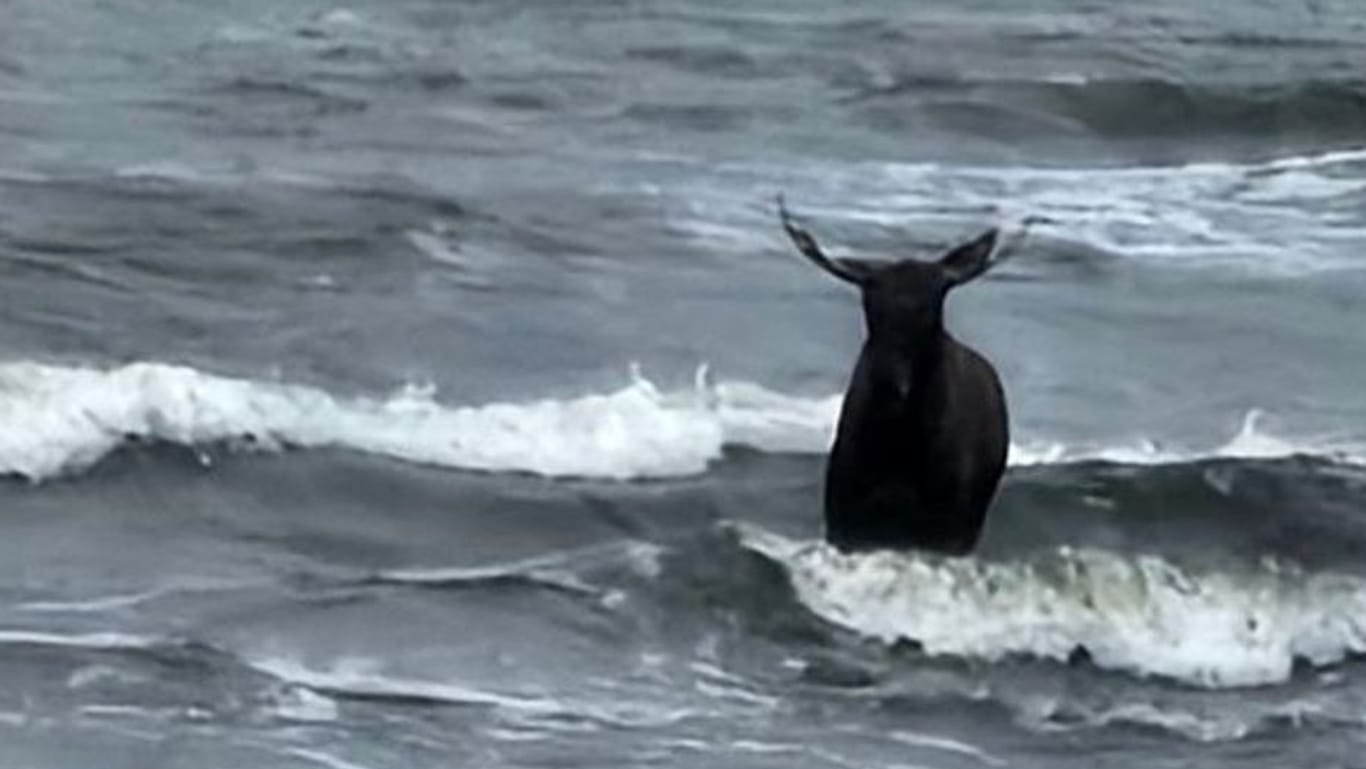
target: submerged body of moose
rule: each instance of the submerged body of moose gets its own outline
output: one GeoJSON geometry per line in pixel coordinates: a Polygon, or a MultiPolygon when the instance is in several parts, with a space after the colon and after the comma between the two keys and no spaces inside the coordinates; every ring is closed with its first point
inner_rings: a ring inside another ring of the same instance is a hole
{"type": "Polygon", "coordinates": [[[998,233],[994,229],[932,261],[903,260],[883,262],[827,257],[811,235],[793,221],[780,197],[778,204],[782,225],[800,252],[819,267],[861,289],[867,335],[845,396],[827,468],[824,511],[827,541],[841,549],[914,548],[964,555],[975,547],[1006,463],[1009,440],[1005,396],[995,369],[979,353],[953,339],[943,328],[943,305],[949,290],[984,273],[994,262],[998,233]]]}

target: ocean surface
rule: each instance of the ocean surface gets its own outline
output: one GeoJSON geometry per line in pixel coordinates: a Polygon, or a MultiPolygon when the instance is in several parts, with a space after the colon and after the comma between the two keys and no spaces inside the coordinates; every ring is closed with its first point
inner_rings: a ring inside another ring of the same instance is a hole
{"type": "Polygon", "coordinates": [[[1100,1],[359,0],[355,2],[7,0],[0,16],[0,769],[414,769],[424,767],[933,767],[1342,767],[1366,765],[1366,73],[1366,6],[1356,0],[1100,1]],[[912,553],[841,554],[820,542],[822,458],[863,331],[856,295],[802,260],[781,235],[773,203],[778,192],[833,254],[927,258],[996,224],[1015,235],[1009,260],[949,301],[949,328],[997,363],[1012,407],[1012,461],[977,554],[957,560],[912,553]]]}

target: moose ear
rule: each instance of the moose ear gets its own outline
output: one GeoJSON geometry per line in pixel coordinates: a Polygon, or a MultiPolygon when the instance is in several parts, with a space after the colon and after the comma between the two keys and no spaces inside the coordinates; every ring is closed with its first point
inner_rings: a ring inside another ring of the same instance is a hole
{"type": "Polygon", "coordinates": [[[793,219],[786,207],[783,198],[780,194],[777,198],[778,212],[782,226],[797,249],[809,260],[827,272],[843,280],[858,285],[865,285],[870,278],[875,268],[872,263],[860,259],[838,258],[829,258],[811,234],[793,219]]]}
{"type": "Polygon", "coordinates": [[[838,257],[830,260],[837,264],[846,275],[852,276],[854,282],[860,285],[866,285],[885,264],[879,261],[857,258],[850,258],[838,257]]]}
{"type": "Polygon", "coordinates": [[[967,282],[980,275],[994,264],[992,257],[998,238],[998,230],[993,228],[974,239],[956,247],[940,259],[939,263],[943,268],[952,284],[957,285],[967,282]]]}

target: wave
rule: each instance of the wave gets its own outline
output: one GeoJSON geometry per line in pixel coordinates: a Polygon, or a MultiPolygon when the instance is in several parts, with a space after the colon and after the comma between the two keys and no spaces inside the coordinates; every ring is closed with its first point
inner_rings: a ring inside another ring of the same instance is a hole
{"type": "Polygon", "coordinates": [[[584,579],[584,575],[620,563],[627,563],[635,573],[656,574],[662,550],[659,546],[639,540],[625,540],[568,551],[559,551],[509,562],[500,562],[487,565],[387,570],[375,574],[370,581],[374,583],[438,589],[453,589],[504,586],[544,589],[603,599],[609,594],[584,579]]]}
{"type": "Polygon", "coordinates": [[[1139,440],[1131,443],[1106,446],[1079,446],[1058,442],[1038,441],[1012,445],[1010,460],[1011,466],[1026,466],[1102,462],[1115,464],[1144,466],[1176,464],[1216,459],[1274,460],[1302,456],[1314,456],[1345,464],[1362,464],[1366,459],[1359,456],[1354,446],[1307,445],[1271,434],[1261,427],[1266,412],[1255,408],[1245,415],[1238,431],[1224,443],[1206,451],[1176,449],[1162,446],[1152,440],[1139,440]]]}
{"type": "Polygon", "coordinates": [[[796,448],[831,420],[830,405],[781,396],[741,385],[674,394],[663,393],[640,375],[619,391],[570,399],[451,408],[436,402],[432,388],[408,386],[386,399],[341,399],[315,388],[217,376],[186,367],[156,363],[138,363],[110,369],[24,363],[0,365],[0,410],[9,429],[0,438],[0,471],[36,480],[82,470],[131,440],[156,440],[193,447],[226,442],[238,447],[273,450],[289,447],[339,447],[420,463],[475,470],[618,479],[688,475],[703,471],[729,440],[796,448]]]}
{"type": "Polygon", "coordinates": [[[1357,244],[1366,243],[1366,228],[1354,213],[1366,195],[1360,172],[1366,164],[1366,148],[1302,155],[1292,155],[1254,163],[1201,162],[1178,165],[1117,168],[946,167],[932,164],[897,164],[883,167],[890,192],[884,203],[869,207],[860,218],[900,225],[918,209],[943,212],[945,204],[968,211],[994,210],[1006,199],[1013,210],[1038,216],[1030,231],[1050,250],[1086,250],[1169,265],[1216,269],[1234,268],[1278,277],[1304,275],[1333,270],[1360,269],[1357,244]]]}
{"type": "Polygon", "coordinates": [[[1299,134],[1353,137],[1356,128],[1366,127],[1366,81],[1331,79],[1261,83],[1181,83],[1158,79],[1088,79],[1079,83],[1050,83],[1037,90],[1038,103],[1074,119],[1107,136],[1177,136],[1299,134]]]}
{"type": "Polygon", "coordinates": [[[167,645],[165,641],[153,637],[114,632],[99,632],[72,634],[15,629],[0,630],[0,646],[32,646],[96,651],[141,652],[157,650],[167,645]]]}
{"type": "Polygon", "coordinates": [[[338,661],[331,669],[319,671],[288,657],[265,657],[249,662],[253,669],[277,679],[331,697],[426,705],[483,706],[506,710],[557,713],[560,709],[559,704],[548,698],[495,693],[455,683],[402,679],[381,673],[379,661],[360,658],[350,658],[338,661]]]}
{"type": "Polygon", "coordinates": [[[963,101],[1002,113],[999,119],[1026,127],[1030,122],[1011,119],[1020,113],[1048,115],[1056,119],[1047,123],[1055,132],[1058,118],[1099,135],[1114,138],[1196,138],[1222,136],[1306,135],[1350,138],[1366,124],[1366,80],[1329,78],[1270,82],[1195,82],[1149,77],[1095,77],[1063,72],[1036,79],[916,75],[882,80],[852,93],[843,102],[866,110],[905,109],[908,101],[930,111],[959,109],[963,101]]]}
{"type": "Polygon", "coordinates": [[[1017,706],[1020,723],[1037,731],[1049,733],[1111,727],[1125,727],[1158,730],[1200,743],[1233,742],[1256,736],[1266,738],[1282,727],[1302,728],[1307,724],[1358,727],[1361,720],[1347,709],[1310,698],[1271,703],[1244,703],[1242,707],[1230,708],[1222,701],[1186,707],[1169,703],[1138,700],[1099,706],[1081,701],[1056,700],[1017,706]]]}
{"type": "Polygon", "coordinates": [[[1023,656],[1067,662],[1081,655],[1103,668],[1172,679],[1211,689],[1275,684],[1288,680],[1298,659],[1324,666],[1366,651],[1366,580],[1352,576],[1307,572],[1269,560],[1245,572],[1194,572],[1159,557],[1066,547],[1026,560],[995,562],[890,552],[847,555],[822,543],[794,541],[754,527],[740,526],[741,544],[783,565],[801,603],[827,621],[884,642],[911,641],[932,655],[950,655],[996,661],[1023,656]]]}
{"type": "Polygon", "coordinates": [[[354,657],[340,659],[325,669],[311,668],[287,656],[260,657],[248,663],[253,669],[291,685],[305,688],[322,696],[344,700],[433,707],[478,707],[493,710],[518,726],[552,732],[573,729],[580,724],[589,729],[657,727],[678,723],[695,715],[692,709],[671,707],[649,702],[637,702],[628,697],[609,700],[583,696],[561,698],[542,693],[500,692],[477,688],[457,682],[395,676],[384,671],[380,660],[354,657]]]}
{"type": "MultiPolygon", "coordinates": [[[[0,365],[0,415],[8,428],[0,436],[0,472],[38,481],[85,470],[120,447],[139,441],[163,442],[194,448],[223,444],[242,450],[278,451],[290,448],[342,448],[417,463],[469,470],[617,480],[680,477],[702,473],[732,445],[773,453],[822,453],[830,447],[841,396],[807,398],[775,392],[744,381],[712,382],[702,367],[692,387],[666,392],[633,369],[630,383],[615,391],[572,398],[453,407],[438,402],[433,387],[406,386],[387,398],[341,398],[311,387],[220,376],[177,365],[143,362],[108,368],[17,362],[0,365]]],[[[1016,466],[1092,460],[1145,464],[1180,462],[1207,457],[1275,458],[1310,453],[1345,462],[1363,461],[1351,448],[1305,446],[1261,432],[1254,413],[1232,440],[1207,452],[1179,452],[1142,442],[1131,446],[1073,447],[1036,441],[1012,446],[1011,463],[1016,466]]]]}
{"type": "Polygon", "coordinates": [[[1279,278],[1361,269],[1360,251],[1366,244],[1366,224],[1359,214],[1366,202],[1366,146],[1290,155],[1252,162],[1205,162],[1124,166],[973,165],[930,162],[877,162],[816,164],[801,170],[796,182],[791,171],[741,162],[709,169],[713,177],[683,189],[674,225],[710,248],[730,252],[772,248],[771,209],[755,204],[748,181],[757,176],[783,178],[807,217],[864,231],[881,228],[902,240],[937,232],[924,246],[940,245],[952,232],[959,236],[994,218],[1006,224],[1030,221],[1026,245],[1031,257],[1011,259],[1011,269],[1025,270],[1029,264],[1099,264],[1102,256],[1163,266],[1228,271],[1279,278]]]}

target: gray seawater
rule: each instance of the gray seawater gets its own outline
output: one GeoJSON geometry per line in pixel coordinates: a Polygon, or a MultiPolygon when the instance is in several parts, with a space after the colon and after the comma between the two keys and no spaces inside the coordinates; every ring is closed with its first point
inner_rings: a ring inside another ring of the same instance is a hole
{"type": "Polygon", "coordinates": [[[1366,8],[1355,2],[731,2],[642,0],[145,3],[134,0],[0,3],[0,714],[0,767],[998,767],[1357,766],[1366,723],[1366,334],[1366,8]],[[819,543],[821,455],[861,333],[856,297],[796,257],[778,229],[772,200],[779,191],[833,252],[926,257],[990,226],[1042,215],[999,269],[950,300],[951,329],[997,362],[1013,407],[1013,462],[978,555],[955,561],[911,554],[840,555],[819,543]]]}

